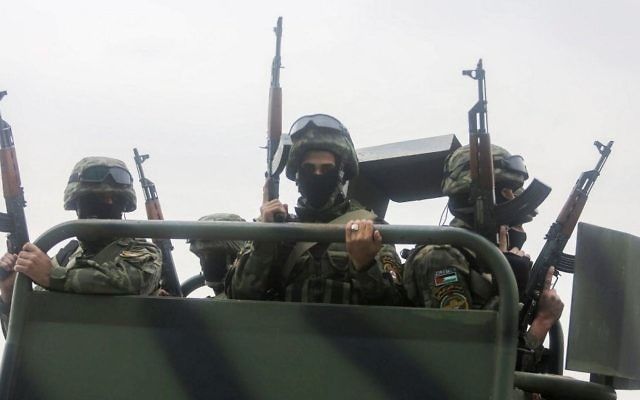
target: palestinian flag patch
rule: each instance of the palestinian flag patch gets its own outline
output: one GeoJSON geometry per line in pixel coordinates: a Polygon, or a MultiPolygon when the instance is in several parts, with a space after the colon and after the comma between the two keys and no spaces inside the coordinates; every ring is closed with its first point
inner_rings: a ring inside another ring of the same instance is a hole
{"type": "Polygon", "coordinates": [[[436,271],[434,275],[434,284],[436,287],[449,284],[455,283],[459,281],[458,275],[454,268],[448,268],[442,270],[436,271]]]}

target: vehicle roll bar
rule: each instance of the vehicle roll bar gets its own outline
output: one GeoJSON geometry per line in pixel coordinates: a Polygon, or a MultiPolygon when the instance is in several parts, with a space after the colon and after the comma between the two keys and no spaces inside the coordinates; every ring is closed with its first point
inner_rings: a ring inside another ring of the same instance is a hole
{"type": "MultiPolygon", "coordinates": [[[[248,240],[276,242],[282,241],[344,242],[345,237],[343,225],[290,223],[213,222],[126,220],[76,220],[59,224],[41,235],[33,244],[46,252],[61,241],[74,237],[92,238],[105,237],[125,237],[215,240],[248,240]]],[[[513,385],[513,372],[515,364],[517,343],[518,299],[515,279],[508,262],[496,246],[480,236],[460,228],[434,226],[400,225],[374,225],[381,232],[384,243],[407,244],[412,243],[449,244],[466,248],[472,251],[492,273],[497,284],[500,295],[497,323],[495,379],[493,383],[495,398],[509,398],[513,385]]],[[[31,290],[31,281],[22,274],[18,274],[13,296],[8,338],[6,343],[3,366],[16,356],[16,338],[20,337],[25,321],[24,311],[31,290]]],[[[6,371],[2,371],[1,379],[11,378],[5,376],[6,371]]]]}

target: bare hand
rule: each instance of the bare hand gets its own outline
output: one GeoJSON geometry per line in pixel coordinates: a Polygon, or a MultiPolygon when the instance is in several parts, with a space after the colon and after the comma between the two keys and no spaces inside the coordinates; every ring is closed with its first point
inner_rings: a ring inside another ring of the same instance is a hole
{"type": "Polygon", "coordinates": [[[13,268],[18,257],[14,254],[9,253],[5,253],[0,259],[0,268],[11,273],[8,276],[0,282],[0,299],[6,304],[10,304],[16,275],[13,268]]]}
{"type": "Polygon", "coordinates": [[[361,271],[371,266],[375,257],[382,247],[382,237],[379,231],[374,229],[373,222],[369,220],[356,220],[348,222],[345,226],[346,245],[350,258],[356,270],[361,271]]]}
{"type": "Polygon", "coordinates": [[[46,288],[48,288],[50,284],[50,275],[53,265],[49,257],[45,253],[32,243],[26,243],[18,256],[14,269],[15,271],[23,273],[33,280],[37,284],[46,288]]]}
{"type": "Polygon", "coordinates": [[[9,253],[5,253],[0,259],[0,268],[1,268],[7,271],[13,271],[14,266],[18,257],[17,255],[9,253]]]}
{"type": "Polygon", "coordinates": [[[531,326],[531,332],[534,336],[542,342],[551,328],[560,318],[563,312],[564,304],[557,293],[556,290],[551,288],[551,284],[554,275],[555,269],[554,267],[550,267],[545,277],[544,289],[539,301],[537,314],[531,326]]]}
{"type": "Polygon", "coordinates": [[[261,218],[261,222],[274,222],[275,220],[274,216],[277,214],[284,214],[285,220],[288,215],[288,205],[281,203],[279,199],[268,200],[267,186],[266,182],[263,188],[263,203],[260,208],[261,218]]]}
{"type": "Polygon", "coordinates": [[[513,247],[508,251],[508,231],[509,227],[505,225],[501,225],[499,232],[499,243],[498,243],[500,251],[504,253],[508,252],[526,258],[530,259],[530,255],[526,253],[517,247],[513,247]]]}
{"type": "Polygon", "coordinates": [[[287,204],[281,203],[278,199],[274,199],[265,203],[264,202],[260,208],[261,216],[261,222],[275,222],[275,214],[284,214],[285,218],[288,216],[288,208],[287,204]]]}

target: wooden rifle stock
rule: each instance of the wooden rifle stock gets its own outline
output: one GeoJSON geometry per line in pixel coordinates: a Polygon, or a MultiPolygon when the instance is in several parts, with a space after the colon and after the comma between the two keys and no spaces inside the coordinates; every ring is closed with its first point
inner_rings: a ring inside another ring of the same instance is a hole
{"type": "Polygon", "coordinates": [[[492,147],[488,127],[485,73],[482,63],[480,59],[475,70],[464,70],[463,74],[477,81],[478,102],[468,111],[469,133],[469,159],[471,183],[470,200],[473,215],[468,215],[466,222],[473,225],[475,232],[497,244],[497,233],[501,225],[518,225],[545,200],[551,189],[538,180],[534,180],[530,186],[521,195],[516,198],[500,204],[496,204],[495,197],[495,183],[492,147]]]}
{"type": "Polygon", "coordinates": [[[561,210],[555,222],[562,226],[562,231],[563,235],[570,237],[573,232],[589,197],[576,188],[575,187],[561,210]]]}
{"type": "MultiPolygon", "coordinates": [[[[281,53],[282,21],[282,17],[279,17],[274,32],[276,36],[276,44],[275,55],[272,62],[271,79],[269,94],[268,125],[267,147],[267,170],[265,174],[266,180],[265,184],[267,197],[269,201],[279,198],[279,172],[276,172],[277,166],[274,165],[274,157],[278,149],[282,132],[282,89],[280,85],[281,53]]],[[[285,214],[279,213],[273,216],[276,222],[284,222],[285,218],[285,214]]]]}
{"type": "MultiPolygon", "coordinates": [[[[180,283],[172,255],[173,246],[170,239],[153,239],[152,242],[158,246],[161,251],[163,259],[162,265],[161,284],[162,289],[166,290],[171,296],[181,297],[183,296],[180,283]]],[[[134,159],[145,199],[145,206],[148,220],[164,220],[162,210],[154,183],[145,177],[142,163],[149,158],[149,154],[140,155],[136,147],[134,150],[134,159]]]]}
{"type": "MultiPolygon", "coordinates": [[[[7,249],[9,253],[16,254],[20,252],[24,244],[29,242],[29,238],[24,210],[26,203],[24,197],[24,192],[22,186],[12,132],[10,125],[0,117],[0,165],[3,189],[3,193],[6,205],[7,213],[0,213],[0,222],[1,230],[9,233],[7,240],[7,249]]],[[[10,273],[3,269],[0,269],[0,279],[5,279],[10,273]]],[[[0,92],[0,99],[6,95],[6,92],[0,92]]]]}
{"type": "Polygon", "coordinates": [[[269,93],[269,101],[268,124],[268,132],[271,148],[269,149],[270,153],[270,158],[274,156],[277,149],[282,131],[282,87],[271,87],[269,93]]]}
{"type": "Polygon", "coordinates": [[[552,265],[556,268],[556,276],[558,271],[573,272],[573,256],[562,253],[577,224],[588,199],[588,195],[601,171],[610,152],[613,143],[611,140],[606,147],[596,140],[595,144],[601,156],[594,170],[583,172],[577,182],[555,221],[551,226],[545,236],[545,243],[531,270],[528,283],[522,298],[524,304],[520,316],[520,330],[523,335],[533,321],[537,313],[538,303],[544,289],[544,284],[547,272],[552,265]]]}
{"type": "Polygon", "coordinates": [[[145,201],[146,212],[148,220],[164,220],[164,219],[159,199],[150,199],[145,201]]]}
{"type": "Polygon", "coordinates": [[[464,70],[463,74],[477,81],[478,87],[478,102],[468,111],[469,127],[469,158],[471,182],[471,201],[474,206],[474,230],[492,242],[497,243],[497,226],[494,215],[495,203],[493,159],[490,137],[487,127],[487,108],[485,78],[485,72],[480,59],[475,70],[464,70]]]}

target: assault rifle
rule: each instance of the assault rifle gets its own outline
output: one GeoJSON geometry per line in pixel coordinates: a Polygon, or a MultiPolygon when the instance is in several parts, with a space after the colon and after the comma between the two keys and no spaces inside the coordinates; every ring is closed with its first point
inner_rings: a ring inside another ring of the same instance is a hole
{"type": "Polygon", "coordinates": [[[460,210],[457,216],[473,226],[474,231],[497,244],[497,235],[500,225],[514,226],[525,222],[527,218],[546,198],[552,189],[535,178],[528,188],[515,199],[496,205],[495,200],[495,190],[493,158],[490,137],[488,130],[485,72],[483,68],[482,59],[479,59],[475,70],[464,70],[462,74],[476,80],[478,85],[478,102],[468,111],[471,189],[470,194],[470,201],[472,207],[460,210]]]}
{"type": "MultiPolygon", "coordinates": [[[[267,170],[265,174],[266,182],[266,189],[268,200],[279,199],[279,184],[280,174],[284,168],[288,154],[288,147],[283,147],[279,149],[282,133],[282,89],[280,85],[281,53],[282,21],[282,17],[279,17],[274,31],[276,36],[276,47],[271,70],[271,81],[269,93],[268,127],[267,146],[267,170]]],[[[276,222],[284,222],[284,215],[276,213],[275,218],[276,222]]]]}
{"type": "Polygon", "coordinates": [[[568,198],[555,221],[550,227],[545,237],[546,241],[530,272],[529,279],[523,297],[524,305],[520,314],[520,326],[521,332],[526,332],[527,326],[531,324],[536,314],[539,300],[544,288],[545,279],[548,269],[555,265],[557,277],[559,271],[573,273],[575,257],[562,253],[577,224],[586,203],[588,196],[608,157],[614,142],[610,141],[606,146],[596,140],[594,144],[600,154],[600,158],[593,170],[586,171],[581,174],[568,198]]]}
{"type": "MultiPolygon", "coordinates": [[[[0,213],[0,231],[9,233],[7,240],[7,249],[9,253],[16,254],[20,252],[24,244],[29,242],[29,238],[24,210],[26,203],[24,196],[24,191],[22,187],[12,132],[10,125],[0,117],[0,166],[2,178],[3,194],[6,203],[7,213],[0,213]]],[[[5,270],[0,268],[0,280],[5,278],[10,274],[5,270]]],[[[0,101],[7,93],[5,90],[0,93],[0,101]]]]}
{"type": "MultiPolygon", "coordinates": [[[[171,296],[182,297],[181,285],[180,285],[172,255],[173,246],[170,239],[153,239],[153,243],[157,245],[160,249],[163,257],[161,280],[161,288],[167,291],[171,296]]],[[[134,150],[134,159],[145,200],[145,206],[148,220],[162,220],[164,219],[156,189],[155,184],[145,177],[142,164],[145,160],[149,158],[149,154],[140,155],[136,147],[134,150]]]]}

